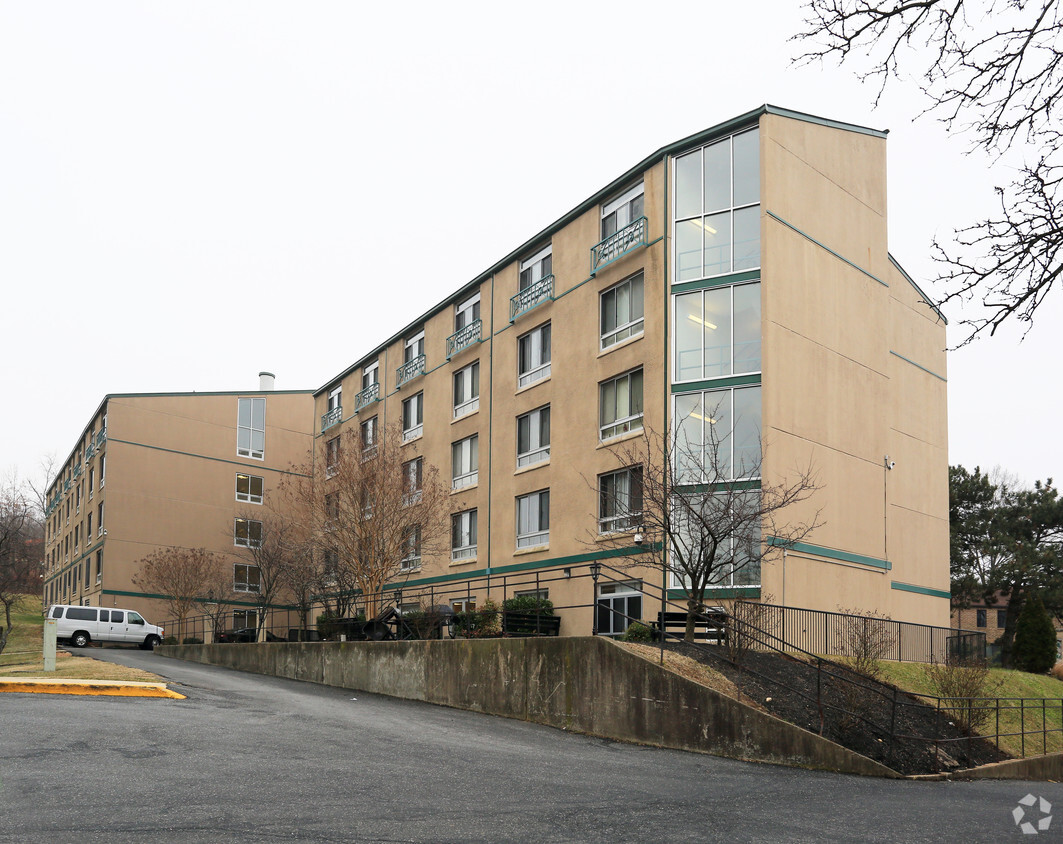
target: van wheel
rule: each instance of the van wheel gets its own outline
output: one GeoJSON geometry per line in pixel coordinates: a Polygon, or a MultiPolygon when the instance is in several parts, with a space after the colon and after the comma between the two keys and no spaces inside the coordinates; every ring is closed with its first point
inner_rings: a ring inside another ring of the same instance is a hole
{"type": "Polygon", "coordinates": [[[144,642],[140,646],[142,650],[152,650],[162,642],[159,637],[155,635],[149,635],[144,642]]]}
{"type": "Polygon", "coordinates": [[[88,646],[90,640],[88,634],[84,632],[76,632],[71,638],[71,643],[74,647],[83,648],[88,646]]]}

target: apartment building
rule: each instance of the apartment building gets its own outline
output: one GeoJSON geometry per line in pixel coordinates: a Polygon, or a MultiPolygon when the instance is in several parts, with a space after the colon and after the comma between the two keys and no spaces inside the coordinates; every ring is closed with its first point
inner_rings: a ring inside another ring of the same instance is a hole
{"type": "Polygon", "coordinates": [[[273,376],[262,372],[258,391],[107,395],[91,417],[49,488],[47,503],[44,602],[125,607],[138,611],[156,624],[169,616],[165,601],[133,582],[142,560],[153,551],[165,547],[208,548],[232,566],[234,591],[248,598],[235,603],[230,623],[237,627],[256,622],[258,609],[256,573],[241,550],[255,535],[255,509],[268,507],[268,497],[282,475],[306,460],[312,444],[312,391],[273,391],[273,376]]]}
{"type": "MultiPolygon", "coordinates": [[[[555,572],[617,558],[616,535],[630,534],[629,560],[638,560],[638,512],[619,512],[609,501],[634,501],[639,467],[619,465],[612,446],[652,431],[683,430],[689,442],[708,442],[707,426],[718,424],[735,468],[752,452],[760,477],[734,476],[754,486],[783,480],[796,467],[814,465],[820,490],[791,513],[795,521],[819,511],[824,524],[809,537],[736,572],[711,589],[718,602],[742,596],[813,609],[885,612],[896,619],[948,626],[949,604],[945,319],[887,249],[886,132],[765,106],[659,149],[427,311],[400,332],[367,350],[315,392],[315,451],[335,449],[343,432],[354,427],[364,444],[373,444],[384,424],[401,427],[405,461],[434,464],[451,485],[451,548],[445,555],[411,554],[403,588],[410,591],[494,576],[493,599],[507,597],[506,575],[555,572]]],[[[597,605],[651,618],[657,611],[644,588],[661,574],[637,568],[595,584],[597,605]]],[[[589,605],[569,612],[562,633],[587,633],[592,626],[588,580],[553,578],[549,596],[558,605],[589,605]]],[[[464,609],[489,596],[479,579],[454,605],[464,609]]],[[[600,632],[611,633],[608,613],[597,613],[600,632]]]]}

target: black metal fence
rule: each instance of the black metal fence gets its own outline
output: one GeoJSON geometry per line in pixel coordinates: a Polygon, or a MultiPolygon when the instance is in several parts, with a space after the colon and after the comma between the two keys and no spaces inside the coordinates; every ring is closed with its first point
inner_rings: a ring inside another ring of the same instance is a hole
{"type": "Polygon", "coordinates": [[[985,633],[899,621],[878,617],[745,602],[740,601],[755,618],[757,626],[788,646],[799,650],[824,656],[854,657],[858,649],[871,645],[876,649],[876,658],[903,662],[940,663],[958,660],[983,662],[986,657],[985,633]]]}

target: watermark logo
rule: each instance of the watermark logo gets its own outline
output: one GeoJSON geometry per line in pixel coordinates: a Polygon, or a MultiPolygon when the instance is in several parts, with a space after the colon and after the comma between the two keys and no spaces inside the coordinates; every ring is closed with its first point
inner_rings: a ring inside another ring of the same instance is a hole
{"type": "Polygon", "coordinates": [[[1024,834],[1033,835],[1049,830],[1052,818],[1051,813],[1051,803],[1042,797],[1036,797],[1032,794],[1027,794],[1011,812],[1016,826],[1020,828],[1024,834]]]}

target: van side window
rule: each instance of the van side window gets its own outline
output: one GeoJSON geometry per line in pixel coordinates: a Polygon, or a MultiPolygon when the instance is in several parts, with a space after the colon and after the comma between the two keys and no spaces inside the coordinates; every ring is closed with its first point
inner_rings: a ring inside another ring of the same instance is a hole
{"type": "Polygon", "coordinates": [[[109,611],[105,610],[100,610],[100,622],[109,622],[109,611]]]}
{"type": "Polygon", "coordinates": [[[67,611],[67,619],[89,621],[97,621],[97,609],[84,607],[70,607],[67,611]]]}
{"type": "Polygon", "coordinates": [[[140,617],[137,613],[130,611],[128,614],[127,623],[137,625],[142,625],[145,623],[142,617],[140,617]]]}
{"type": "Polygon", "coordinates": [[[111,611],[111,619],[112,623],[121,623],[123,620],[123,612],[119,611],[111,611]]]}
{"type": "Polygon", "coordinates": [[[63,611],[63,607],[58,606],[53,608],[51,615],[51,617],[57,619],[62,617],[63,611]]]}

